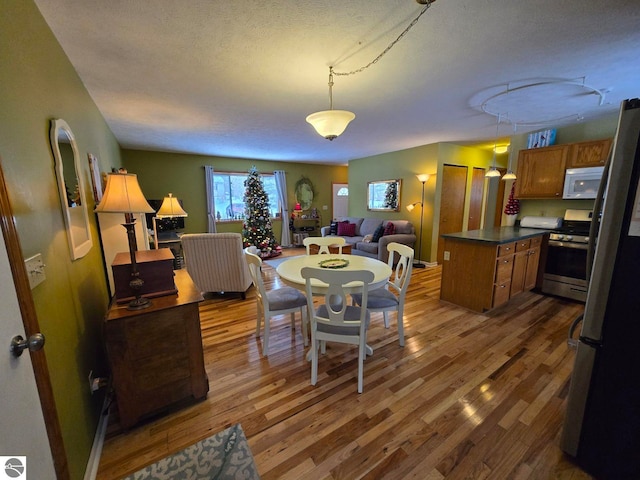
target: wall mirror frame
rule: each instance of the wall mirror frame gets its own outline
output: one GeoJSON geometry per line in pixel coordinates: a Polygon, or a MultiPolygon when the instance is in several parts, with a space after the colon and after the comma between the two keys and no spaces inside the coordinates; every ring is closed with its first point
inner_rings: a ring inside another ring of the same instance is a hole
{"type": "Polygon", "coordinates": [[[393,179],[391,180],[374,181],[368,182],[367,193],[367,211],[400,211],[401,179],[393,179]]]}
{"type": "Polygon", "coordinates": [[[51,145],[55,161],[55,169],[59,193],[72,261],[81,258],[87,254],[92,247],[92,240],[87,209],[83,171],[80,162],[80,158],[75,138],[68,124],[62,119],[51,119],[50,137],[51,145]]]}

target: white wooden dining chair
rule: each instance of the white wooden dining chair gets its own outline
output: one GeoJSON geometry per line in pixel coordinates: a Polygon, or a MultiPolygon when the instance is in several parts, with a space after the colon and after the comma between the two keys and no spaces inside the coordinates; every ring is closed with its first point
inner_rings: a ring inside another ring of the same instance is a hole
{"type": "Polygon", "coordinates": [[[342,247],[346,245],[346,241],[343,237],[333,236],[327,237],[307,237],[303,239],[303,244],[306,248],[306,254],[310,256],[311,252],[310,249],[311,245],[315,245],[319,247],[318,254],[330,254],[329,246],[338,246],[338,253],[342,255],[342,247]]]}
{"type": "Polygon", "coordinates": [[[270,326],[272,317],[289,313],[291,320],[291,328],[295,330],[295,313],[299,311],[301,316],[302,333],[305,347],[308,345],[307,314],[307,299],[303,293],[293,287],[283,287],[267,291],[262,278],[262,259],[252,251],[252,247],[248,247],[243,250],[256,291],[257,320],[256,327],[256,336],[260,338],[262,318],[264,322],[263,353],[266,357],[269,353],[270,326]]]}
{"type": "MultiPolygon", "coordinates": [[[[393,274],[387,283],[384,288],[377,289],[370,291],[368,297],[367,308],[372,312],[382,312],[384,317],[384,326],[389,329],[389,312],[393,311],[397,311],[397,321],[399,341],[400,346],[405,346],[403,317],[406,292],[411,278],[414,254],[414,250],[408,246],[395,242],[390,242],[387,247],[389,252],[388,263],[393,270],[393,274]],[[398,255],[397,264],[395,262],[398,255]]],[[[352,295],[352,300],[355,305],[361,305],[362,299],[360,294],[356,293],[352,295]]]]}
{"type": "Polygon", "coordinates": [[[305,267],[301,271],[302,276],[306,281],[307,298],[309,303],[311,335],[311,384],[316,386],[318,373],[318,352],[321,342],[323,354],[325,350],[325,341],[358,345],[358,394],[363,392],[363,379],[364,361],[366,354],[366,335],[369,323],[369,312],[367,308],[368,284],[374,280],[373,272],[362,270],[345,271],[337,269],[328,269],[305,267]],[[348,305],[347,294],[344,289],[344,285],[353,282],[362,282],[361,306],[348,305]],[[314,309],[311,282],[314,278],[329,285],[323,298],[324,302],[314,309]]]}

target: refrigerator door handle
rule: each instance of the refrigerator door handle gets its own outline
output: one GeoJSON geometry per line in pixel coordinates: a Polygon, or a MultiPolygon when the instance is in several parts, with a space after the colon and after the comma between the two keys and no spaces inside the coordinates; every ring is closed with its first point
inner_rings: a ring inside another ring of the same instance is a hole
{"type": "Polygon", "coordinates": [[[614,150],[613,149],[614,146],[612,142],[605,165],[603,170],[602,179],[598,187],[593,209],[593,215],[590,223],[589,240],[587,251],[586,279],[589,284],[594,261],[596,241],[600,225],[601,212],[604,200],[604,196],[607,188],[609,172],[614,150]]]}
{"type": "Polygon", "coordinates": [[[569,328],[568,334],[567,343],[570,349],[576,350],[579,340],[578,338],[574,338],[574,334],[578,326],[583,320],[584,314],[580,314],[579,316],[574,319],[569,328]]]}

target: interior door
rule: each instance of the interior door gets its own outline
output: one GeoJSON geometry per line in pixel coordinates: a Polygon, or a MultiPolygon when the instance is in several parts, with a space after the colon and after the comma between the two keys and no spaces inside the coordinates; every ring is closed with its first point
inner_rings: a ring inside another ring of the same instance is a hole
{"type": "Polygon", "coordinates": [[[443,165],[443,173],[440,216],[439,223],[439,234],[437,260],[439,264],[442,264],[444,252],[444,240],[439,236],[448,233],[454,233],[462,231],[463,225],[467,177],[468,167],[464,166],[448,165],[443,165]]]}
{"type": "Polygon", "coordinates": [[[348,184],[340,183],[332,183],[333,207],[333,215],[332,219],[348,216],[348,184]]]}
{"type": "Polygon", "coordinates": [[[2,388],[2,407],[0,413],[0,455],[4,455],[2,467],[8,478],[17,472],[5,471],[6,457],[26,457],[26,478],[51,479],[65,479],[69,478],[61,435],[43,350],[32,352],[25,350],[18,358],[9,353],[12,338],[19,335],[25,338],[38,331],[38,325],[27,278],[27,274],[14,225],[3,176],[0,165],[0,211],[2,234],[0,238],[0,338],[3,343],[3,353],[0,357],[0,384],[2,388]]]}
{"type": "Polygon", "coordinates": [[[485,177],[485,169],[474,167],[472,174],[470,204],[468,220],[468,230],[476,230],[481,228],[482,202],[483,204],[485,177]]]}

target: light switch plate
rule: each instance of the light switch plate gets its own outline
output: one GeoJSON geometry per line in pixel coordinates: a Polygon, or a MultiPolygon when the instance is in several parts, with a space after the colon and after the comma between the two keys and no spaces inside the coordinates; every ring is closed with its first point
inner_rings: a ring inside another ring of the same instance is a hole
{"type": "Polygon", "coordinates": [[[31,290],[41,283],[46,279],[45,272],[45,266],[42,260],[41,254],[39,253],[25,260],[25,264],[29,281],[30,286],[31,290]]]}
{"type": "Polygon", "coordinates": [[[449,261],[450,259],[450,251],[444,251],[444,259],[445,261],[449,261]]]}

